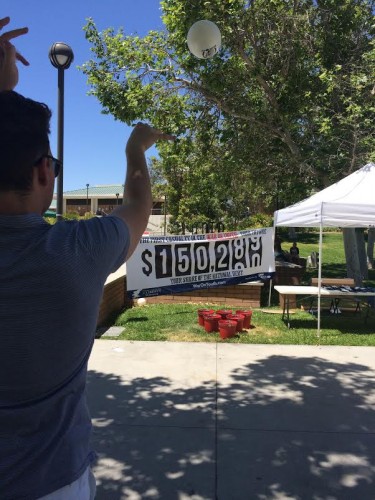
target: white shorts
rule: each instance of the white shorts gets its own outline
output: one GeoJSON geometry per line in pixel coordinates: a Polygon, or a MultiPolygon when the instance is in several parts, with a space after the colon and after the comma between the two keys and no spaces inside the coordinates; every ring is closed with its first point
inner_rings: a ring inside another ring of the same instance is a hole
{"type": "Polygon", "coordinates": [[[63,487],[49,494],[38,499],[39,500],[94,500],[96,491],[96,484],[94,476],[89,465],[82,475],[75,481],[70,484],[63,487]]]}

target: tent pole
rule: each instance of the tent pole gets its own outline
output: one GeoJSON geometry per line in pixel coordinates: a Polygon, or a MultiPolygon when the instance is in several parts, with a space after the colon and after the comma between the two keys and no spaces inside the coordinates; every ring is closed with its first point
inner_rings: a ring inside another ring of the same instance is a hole
{"type": "MultiPolygon", "coordinates": [[[[273,249],[274,249],[276,234],[276,218],[274,213],[273,226],[273,249]]],[[[268,307],[272,306],[271,305],[271,296],[272,290],[273,282],[272,278],[269,283],[269,292],[268,303],[268,307]]],[[[276,264],[275,266],[275,274],[276,272],[276,264]]],[[[274,262],[275,264],[275,260],[274,258],[274,262]]]]}
{"type": "Polygon", "coordinates": [[[318,319],[317,334],[318,338],[320,338],[320,334],[321,328],[320,329],[321,321],[321,291],[322,269],[322,240],[323,242],[322,235],[323,229],[322,218],[320,221],[319,242],[319,254],[318,275],[318,312],[317,310],[318,315],[318,319]]]}
{"type": "Polygon", "coordinates": [[[271,305],[271,298],[272,286],[273,282],[271,278],[270,280],[269,285],[269,291],[268,306],[269,308],[271,305]]]}

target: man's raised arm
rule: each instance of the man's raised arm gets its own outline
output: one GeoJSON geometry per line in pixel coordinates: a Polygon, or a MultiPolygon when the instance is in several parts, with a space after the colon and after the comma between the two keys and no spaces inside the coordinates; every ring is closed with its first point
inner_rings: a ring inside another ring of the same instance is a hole
{"type": "Polygon", "coordinates": [[[152,197],[150,180],[145,155],[145,151],[151,147],[154,143],[160,140],[174,140],[173,136],[164,133],[143,123],[138,123],[133,130],[128,140],[126,147],[127,170],[124,193],[124,204],[115,209],[112,214],[124,220],[128,226],[130,233],[130,244],[126,260],[130,257],[134,251],[146,227],[152,208],[152,197]]]}

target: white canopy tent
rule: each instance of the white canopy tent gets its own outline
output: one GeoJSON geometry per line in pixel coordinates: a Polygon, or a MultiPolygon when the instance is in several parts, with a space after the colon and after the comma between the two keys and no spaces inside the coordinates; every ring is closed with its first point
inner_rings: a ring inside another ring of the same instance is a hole
{"type": "Polygon", "coordinates": [[[369,163],[358,170],[336,183],[304,200],[274,213],[274,226],[301,227],[320,227],[319,248],[320,255],[318,272],[319,291],[318,298],[318,334],[320,334],[320,299],[322,252],[322,227],[337,227],[354,228],[375,226],[375,163],[369,163]]]}

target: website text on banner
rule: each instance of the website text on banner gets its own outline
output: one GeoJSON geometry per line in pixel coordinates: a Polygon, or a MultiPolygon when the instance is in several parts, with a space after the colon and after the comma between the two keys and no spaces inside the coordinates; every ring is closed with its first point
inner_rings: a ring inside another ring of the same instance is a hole
{"type": "Polygon", "coordinates": [[[172,294],[215,287],[249,282],[258,280],[271,279],[275,271],[275,265],[273,249],[273,228],[268,228],[251,230],[199,235],[160,237],[143,237],[134,253],[127,263],[127,278],[128,296],[133,299],[143,297],[172,294]]]}

